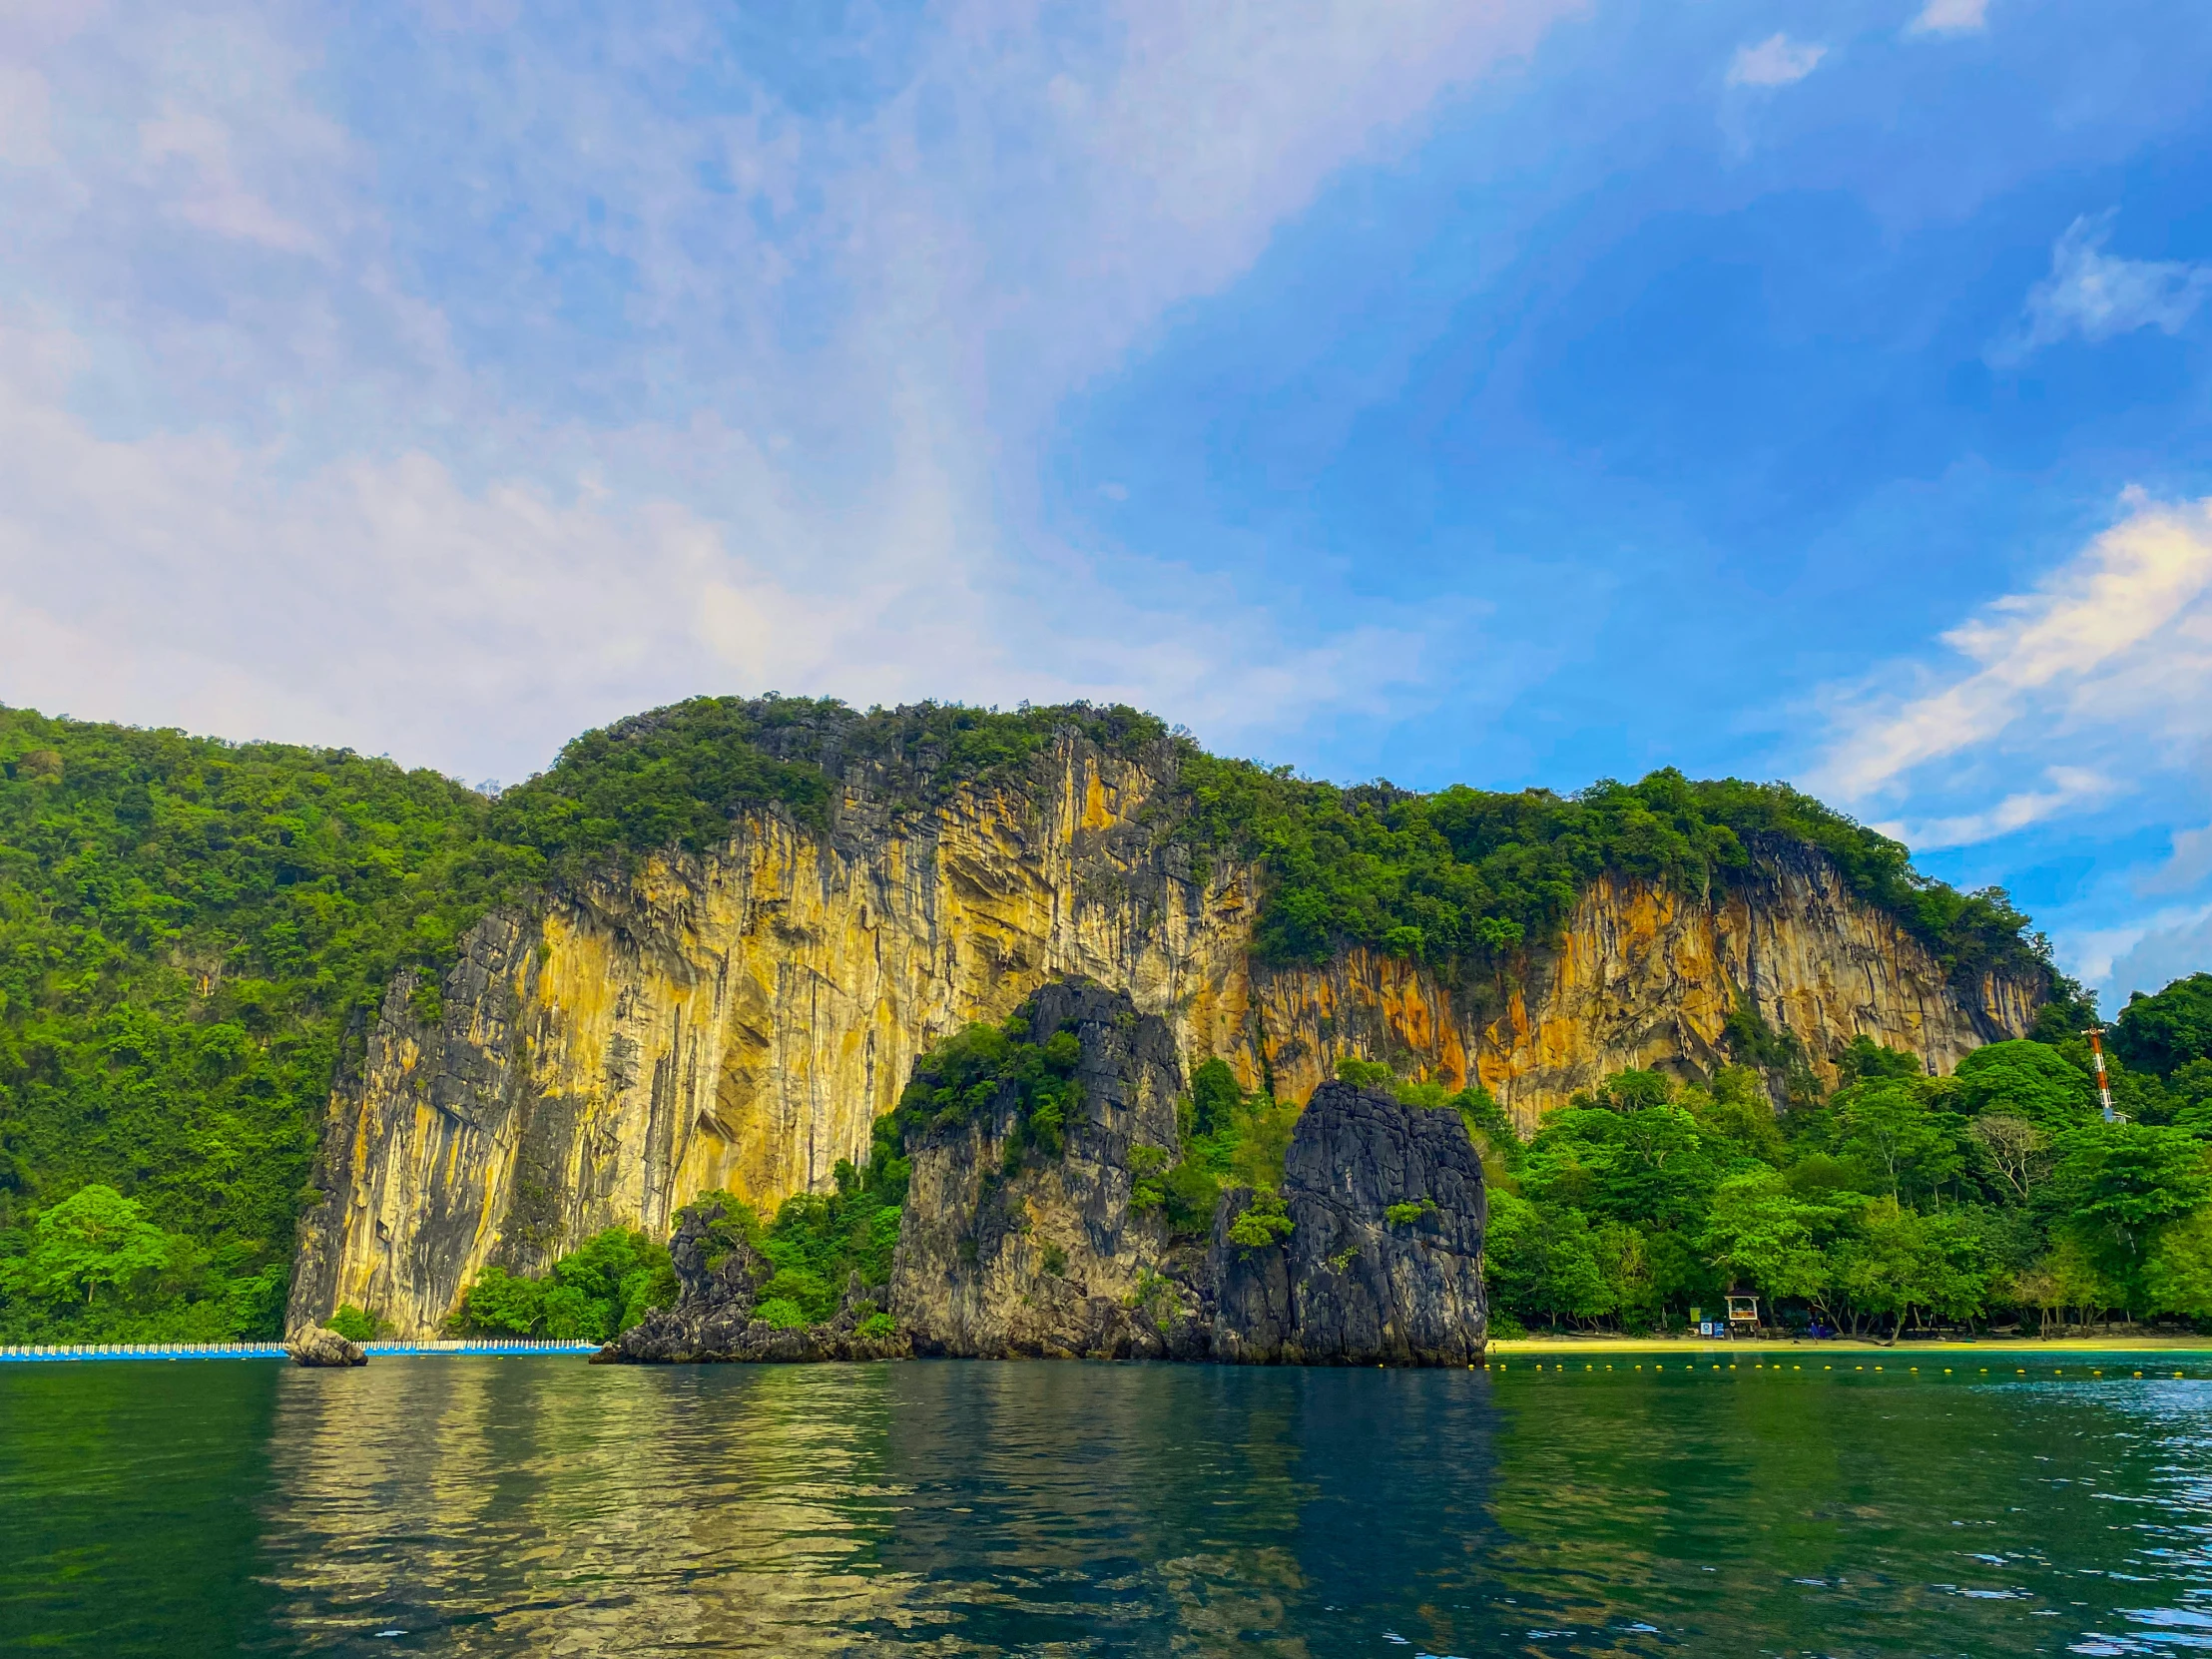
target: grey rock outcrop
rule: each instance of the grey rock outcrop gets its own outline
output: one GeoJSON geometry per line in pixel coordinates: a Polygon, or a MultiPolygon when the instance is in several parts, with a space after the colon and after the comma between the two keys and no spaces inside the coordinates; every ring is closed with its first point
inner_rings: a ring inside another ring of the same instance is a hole
{"type": "Polygon", "coordinates": [[[848,1282],[835,1315],[828,1322],[806,1327],[782,1327],[752,1318],[759,1291],[773,1275],[771,1265],[743,1241],[717,1253],[712,1224],[725,1218],[720,1205],[700,1205],[686,1210],[669,1249],[681,1292],[675,1308],[655,1311],[592,1358],[592,1364],[781,1363],[871,1360],[908,1357],[913,1349],[902,1335],[867,1325],[888,1299],[886,1290],[863,1286],[856,1275],[848,1282]]]}
{"type": "Polygon", "coordinates": [[[1216,1303],[1212,1334],[1215,1359],[1259,1363],[1458,1366],[1479,1361],[1486,1338],[1486,1307],[1481,1260],[1487,1205],[1481,1164],[1456,1113],[1408,1106],[1385,1094],[1333,1081],[1320,1087],[1301,1116],[1286,1159],[1282,1195],[1292,1227],[1286,1240],[1258,1247],[1240,1246],[1231,1235],[1254,1198],[1248,1191],[1229,1194],[1217,1219],[1209,1265],[1216,1303]]]}
{"type": "Polygon", "coordinates": [[[361,1346],[326,1328],[312,1327],[294,1333],[286,1342],[286,1352],[296,1365],[309,1368],[339,1368],[365,1366],[367,1354],[361,1346]]]}
{"type": "Polygon", "coordinates": [[[1064,1153],[1054,1158],[1031,1156],[1010,1167],[1004,1154],[1017,1129],[1019,1100],[1011,1083],[972,1124],[925,1132],[906,1146],[912,1172],[891,1283],[891,1310],[921,1353],[953,1356],[1157,1358],[1194,1345],[1184,1321],[1154,1319],[1166,1288],[1161,1274],[1172,1249],[1160,1219],[1133,1209],[1133,1150],[1150,1146],[1165,1164],[1181,1155],[1177,1108],[1183,1079],[1173,1035],[1163,1019],[1140,1014],[1128,995],[1075,979],[1046,985],[1025,1006],[1033,1041],[1072,1031],[1081,1045],[1074,1073],[1083,1101],[1064,1123],[1064,1153]]]}
{"type": "Polygon", "coordinates": [[[876,1290],[851,1282],[835,1319],[804,1330],[779,1329],[751,1319],[770,1264],[712,1230],[720,1210],[689,1211],[670,1247],[683,1298],[607,1348],[605,1362],[845,1360],[905,1355],[1186,1360],[1238,1363],[1458,1366],[1479,1360],[1487,1332],[1480,1258],[1487,1208],[1480,1162],[1456,1113],[1404,1105],[1388,1094],[1332,1082],[1319,1089],[1295,1126],[1279,1194],[1223,1193],[1206,1237],[1178,1236],[1159,1206],[1139,1202],[1139,1173],[1160,1174],[1182,1156],[1181,1070],[1170,1028],[1122,994],[1082,980],[1044,986],[1024,1007],[1032,1042],[1074,1033],[1080,1104],[1069,1106],[1059,1151],[1048,1155],[1022,1139],[1019,1089],[1010,1081],[967,1121],[912,1130],[904,1148],[912,1169],[890,1285],[876,1290]]]}

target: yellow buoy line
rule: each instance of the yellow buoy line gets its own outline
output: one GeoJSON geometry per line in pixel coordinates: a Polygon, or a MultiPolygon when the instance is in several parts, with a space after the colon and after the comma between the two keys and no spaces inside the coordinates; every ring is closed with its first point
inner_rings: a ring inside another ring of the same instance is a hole
{"type": "MultiPolygon", "coordinates": [[[[1802,1372],[1804,1364],[1758,1361],[1750,1368],[1755,1371],[1802,1372]]],[[[1710,1373],[1737,1372],[1740,1364],[1731,1360],[1725,1367],[1717,1361],[1709,1364],[1710,1373]]],[[[1511,1369],[1509,1360],[1483,1361],[1484,1369],[1504,1372],[1511,1369]]],[[[1551,1371],[1564,1374],[1575,1369],[1569,1362],[1559,1361],[1550,1364],[1551,1371]]],[[[1694,1376],[1697,1370],[1696,1362],[1680,1362],[1679,1370],[1694,1376]]],[[[1595,1361],[1581,1363],[1581,1372],[1593,1374],[1601,1368],[1595,1361]]],[[[2101,1380],[2106,1375],[2102,1368],[2088,1368],[2087,1376],[2101,1380]]],[[[1656,1374],[1666,1371],[1665,1362],[1653,1361],[1650,1369],[1656,1374]]],[[[2056,1379],[2066,1376],[2064,1367],[2052,1367],[2049,1374],[2056,1379]]],[[[2014,1367],[2014,1377],[2027,1377],[2031,1373],[2027,1367],[2014,1367]]],[[[2172,1380],[2186,1380],[2187,1373],[2177,1370],[2170,1373],[2172,1380]]],[[[1538,1360],[1531,1368],[1538,1373],[1546,1371],[1546,1363],[1538,1360]]],[[[2129,1372],[2130,1379],[2139,1380],[2146,1376],[2140,1369],[2129,1372]]],[[[1976,1376],[1990,1376],[1990,1367],[1976,1368],[1976,1376]]],[[[1941,1367],[1941,1376],[1954,1376],[1954,1367],[1941,1367]]],[[[1645,1363],[1637,1362],[1630,1368],[1639,1374],[1645,1370],[1645,1363]]],[[[1916,1365],[1908,1368],[1908,1375],[1919,1376],[1922,1369],[1916,1365]]],[[[1854,1372],[1864,1374],[1869,1368],[1863,1364],[1852,1367],[1854,1372]]],[[[1603,1372],[1612,1373],[1616,1368],[1609,1362],[1602,1365],[1603,1372]]],[[[1878,1364],[1872,1368],[1878,1374],[1886,1373],[1885,1366],[1878,1364]]],[[[1834,1372],[1833,1363],[1821,1366],[1822,1372],[1834,1372]]],[[[2077,1367],[2073,1375],[2080,1378],[2082,1370],[2077,1367]]]]}

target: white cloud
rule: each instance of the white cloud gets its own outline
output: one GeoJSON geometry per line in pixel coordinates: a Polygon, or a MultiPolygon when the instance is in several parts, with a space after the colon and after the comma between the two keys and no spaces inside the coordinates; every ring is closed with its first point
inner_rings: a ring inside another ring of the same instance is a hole
{"type": "Polygon", "coordinates": [[[2101,1006],[2108,1015],[2118,1012],[2133,991],[2155,992],[2174,979],[2212,969],[2212,904],[2198,909],[2164,913],[2136,926],[2086,938],[2070,962],[2071,971],[2099,987],[2101,1006]]]}
{"type": "Polygon", "coordinates": [[[2170,854],[2167,860],[2138,883],[2138,891],[2145,893],[2185,892],[2197,886],[2212,874],[2212,825],[2200,829],[2176,830],[2172,833],[2170,854]]]}
{"type": "Polygon", "coordinates": [[[0,330],[0,701],[78,715],[387,752],[467,777],[527,775],[574,732],[639,707],[724,689],[831,692],[850,701],[1127,699],[1160,708],[1214,736],[1292,726],[1322,707],[1380,712],[1418,680],[1430,635],[1466,624],[1465,615],[1350,625],[1313,644],[1285,640],[1269,613],[1186,573],[1170,572],[1141,604],[1070,568],[1051,597],[1006,588],[996,561],[974,555],[963,519],[968,506],[925,452],[903,455],[887,483],[837,512],[809,501],[746,434],[708,427],[623,433],[620,438],[719,477],[744,510],[713,518],[676,499],[617,496],[584,474],[556,493],[527,478],[466,487],[445,463],[422,452],[341,460],[299,475],[280,444],[253,449],[208,432],[117,440],[96,435],[56,397],[88,355],[82,342],[50,333],[0,330]]]}
{"type": "Polygon", "coordinates": [[[1896,822],[1875,825],[1882,831],[1922,851],[1971,845],[2013,832],[2058,816],[2086,802],[2110,800],[2121,788],[2092,770],[2057,766],[2046,769],[2047,790],[2012,793],[1987,810],[1915,824],[1896,822]]]}
{"type": "Polygon", "coordinates": [[[2212,287],[2212,265],[2121,259],[2100,252],[2110,236],[2117,209],[2076,219],[2054,244],[2050,275],[2029,291],[2018,329],[1990,349],[1989,360],[2000,365],[2019,361],[2039,348],[2074,335],[2093,343],[2149,326],[2173,335],[2193,316],[2212,287]]]}
{"type": "Polygon", "coordinates": [[[1233,280],[1339,169],[1406,145],[1433,103],[1531,45],[1578,0],[1129,4],[1071,34],[1022,0],[967,0],[944,11],[863,105],[797,109],[737,62],[713,13],[682,4],[566,34],[504,4],[433,4],[400,121],[346,131],[317,102],[351,67],[328,59],[313,16],[217,3],[192,15],[118,4],[95,36],[44,35],[20,62],[73,118],[32,170],[0,180],[17,265],[48,279],[0,323],[0,699],[99,715],[385,748],[469,775],[519,776],[580,725],[701,689],[784,689],[869,699],[1128,697],[1221,737],[1293,726],[1323,704],[1379,710],[1416,691],[1427,641],[1470,618],[1369,611],[1294,630],[1285,594],[1253,595],[1114,549],[1116,576],[1044,529],[1032,495],[1057,403],[1143,340],[1169,306],[1233,280]],[[625,343],[606,349],[566,320],[576,304],[602,304],[625,343]],[[623,273],[612,299],[562,283],[594,261],[623,273]]]}
{"type": "MultiPolygon", "coordinates": [[[[1929,794],[1956,781],[1966,764],[2008,754],[2015,771],[2020,757],[2047,750],[2059,765],[2101,764],[2104,752],[2125,752],[2128,773],[2177,756],[2212,736],[2212,501],[2167,504],[2131,492],[2124,500],[2126,515],[2031,592],[2004,597],[1942,637],[1964,670],[1892,670],[1887,678],[1918,678],[1916,691],[1900,698],[1867,686],[1836,700],[1834,736],[1816,769],[1817,785],[1854,804],[1894,798],[1916,787],[1929,794]],[[1945,776],[1932,779],[1927,770],[1941,764],[1945,776]]],[[[2070,799],[2096,799],[2092,790],[2070,799]]]]}
{"type": "Polygon", "coordinates": [[[1780,32],[1757,44],[1740,47],[1732,58],[1726,77],[1727,84],[1766,88],[1792,84],[1809,76],[1829,51],[1825,44],[1793,41],[1780,32]]]}
{"type": "Polygon", "coordinates": [[[1909,33],[1957,33],[1977,31],[1985,28],[1988,0],[1930,0],[1909,27],[1909,33]]]}
{"type": "Polygon", "coordinates": [[[243,184],[233,161],[231,134],[222,123],[203,113],[170,110],[140,126],[141,154],[161,171],[175,175],[175,182],[167,192],[169,211],[185,222],[212,233],[290,253],[320,253],[317,239],[305,227],[288,218],[243,184]]]}

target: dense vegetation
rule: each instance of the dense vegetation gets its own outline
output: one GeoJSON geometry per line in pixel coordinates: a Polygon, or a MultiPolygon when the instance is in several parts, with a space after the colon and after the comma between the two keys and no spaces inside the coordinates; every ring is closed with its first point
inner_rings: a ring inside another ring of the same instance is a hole
{"type": "MultiPolygon", "coordinates": [[[[861,1169],[839,1160],[832,1194],[798,1194],[784,1203],[772,1224],[764,1228],[753,1208],[725,1191],[702,1193],[689,1208],[710,1216],[708,1267],[718,1267],[723,1254],[741,1246],[759,1253],[772,1269],[752,1310],[754,1317],[784,1328],[817,1324],[835,1315],[852,1274],[873,1290],[888,1284],[908,1172],[904,1159],[876,1155],[861,1169]]],[[[561,1259],[543,1279],[529,1279],[489,1266],[466,1289],[451,1324],[458,1335],[511,1335],[607,1341],[636,1325],[650,1309],[672,1305],[678,1289],[667,1249],[635,1231],[610,1229],[561,1259]]],[[[332,1325],[349,1335],[342,1319],[332,1325]]]]}
{"type": "Polygon", "coordinates": [[[1913,872],[1906,848],[1783,785],[1691,781],[1669,768],[1630,786],[1605,780],[1569,798],[1538,789],[1503,795],[1456,786],[1426,797],[1380,784],[1344,789],[1189,750],[1181,760],[1190,809],[1175,832],[1200,848],[1226,848],[1264,861],[1272,877],[1259,933],[1262,949],[1280,960],[1320,961],[1349,941],[1448,967],[1499,962],[1524,946],[1555,939],[1583,889],[1601,873],[1631,874],[1696,894],[1750,873],[1755,844],[1788,841],[1817,847],[1833,859],[1856,894],[1891,913],[1931,948],[1947,971],[1968,984],[1988,968],[2047,974],[2046,950],[2000,888],[1965,894],[1913,872]]]}
{"type": "Polygon", "coordinates": [[[516,861],[481,830],[488,803],[447,779],[340,752],[219,743],[0,711],[0,1329],[15,1338],[224,1337],[273,1334],[278,1324],[316,1118],[348,1013],[373,1001],[398,966],[442,960],[516,861]],[[59,1228],[79,1228],[77,1204],[100,1210],[99,1232],[132,1241],[141,1269],[90,1295],[62,1297],[36,1264],[59,1228]],[[158,1263],[144,1227],[162,1234],[158,1263]]]}
{"type": "Polygon", "coordinates": [[[2201,975],[2131,1004],[2121,1023],[2122,1047],[2161,1069],[2112,1065],[2119,1124],[2101,1121],[2082,1038],[1996,1043],[1968,1055],[1952,1078],[1928,1078],[1917,1057],[1860,1042],[1847,1058],[1845,1087],[1776,1117],[1749,1070],[1723,1070],[1711,1088],[1684,1087],[1654,1072],[1626,1072],[1546,1119],[1526,1146],[1503,1147],[1504,1178],[1494,1184],[1486,1270],[1499,1323],[1629,1330],[1680,1327],[1694,1307],[1715,1315],[1727,1290],[1755,1291],[1783,1322],[1891,1337],[1919,1325],[2002,1320],[2077,1323],[2119,1315],[2212,1322],[2212,1028],[2191,1021],[2212,981],[2201,975]]]}
{"type": "MultiPolygon", "coordinates": [[[[545,884],[627,867],[655,849],[707,849],[745,810],[774,810],[821,827],[852,786],[893,816],[926,808],[966,782],[1023,787],[1058,734],[1069,730],[1180,781],[1152,828],[1198,856],[1250,855],[1266,865],[1262,947],[1283,958],[1312,958],[1351,942],[1422,958],[1446,973],[1510,969],[1517,951],[1553,936],[1582,886],[1606,869],[1698,888],[1742,875],[1761,835],[1820,845],[1867,898],[1892,910],[1963,977],[1995,963],[2041,971],[2039,948],[2001,893],[1960,894],[1913,874],[1900,847],[1780,786],[1690,783],[1670,772],[1573,796],[1334,787],[1210,756],[1135,710],[1083,706],[994,712],[933,705],[860,714],[830,701],[698,699],[578,737],[546,773],[496,797],[347,751],[223,742],[0,711],[0,1337],[60,1339],[262,1336],[276,1332],[322,1106],[349,1024],[372,1009],[397,970],[416,967],[415,1012],[436,1016],[439,979],[460,935],[494,903],[532,903],[545,884]],[[127,1238],[135,1270],[79,1299],[31,1259],[97,1211],[99,1235],[127,1238]]],[[[1227,1178],[1229,1152],[1197,1152],[1180,1179],[1227,1178]]],[[[1051,1107],[1039,1094],[1023,1131],[1050,1141],[1051,1107]]]]}

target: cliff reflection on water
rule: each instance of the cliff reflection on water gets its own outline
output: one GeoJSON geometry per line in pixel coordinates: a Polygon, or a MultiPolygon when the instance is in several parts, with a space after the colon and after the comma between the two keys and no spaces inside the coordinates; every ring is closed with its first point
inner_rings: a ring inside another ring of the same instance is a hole
{"type": "Polygon", "coordinates": [[[823,1651],[1480,1654],[1496,1652],[2171,1652],[2212,1630],[2205,1554],[2212,1389],[2204,1381],[1991,1379],[1739,1372],[1312,1372],[1053,1364],[608,1370],[556,1361],[425,1359],[326,1375],[249,1366],[107,1366],[0,1382],[0,1635],[36,1634],[60,1652],[564,1654],[823,1651]]]}

